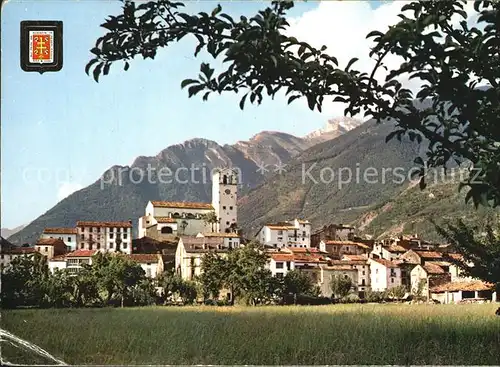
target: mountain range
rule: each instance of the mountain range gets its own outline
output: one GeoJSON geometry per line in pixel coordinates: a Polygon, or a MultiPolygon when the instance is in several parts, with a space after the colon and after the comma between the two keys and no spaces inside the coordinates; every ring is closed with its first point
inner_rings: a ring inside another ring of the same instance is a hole
{"type": "Polygon", "coordinates": [[[77,220],[133,220],[135,228],[137,218],[143,215],[146,203],[150,200],[193,201],[211,202],[210,169],[231,166],[240,169],[242,177],[239,205],[239,223],[247,236],[252,236],[259,227],[266,222],[290,219],[297,217],[310,219],[315,229],[329,223],[352,223],[368,235],[376,237],[387,234],[406,232],[425,232],[430,238],[437,238],[428,219],[436,217],[441,220],[451,219],[459,215],[472,219],[489,214],[476,211],[464,204],[455,184],[448,181],[438,182],[422,192],[406,179],[401,180],[393,171],[397,168],[407,176],[415,156],[422,156],[426,148],[425,142],[420,146],[408,140],[385,142],[385,138],[393,129],[392,123],[376,124],[372,120],[364,123],[347,117],[328,121],[324,128],[302,137],[298,137],[280,132],[264,131],[245,141],[240,141],[231,145],[220,145],[214,141],[198,138],[168,147],[153,157],[140,156],[129,166],[113,166],[91,185],[70,195],[8,239],[14,244],[33,243],[45,227],[73,226],[77,220]],[[180,173],[176,183],[170,181],[174,172],[180,173]],[[170,172],[167,181],[161,170],[170,172]],[[349,170],[352,177],[347,183],[349,170]]]}

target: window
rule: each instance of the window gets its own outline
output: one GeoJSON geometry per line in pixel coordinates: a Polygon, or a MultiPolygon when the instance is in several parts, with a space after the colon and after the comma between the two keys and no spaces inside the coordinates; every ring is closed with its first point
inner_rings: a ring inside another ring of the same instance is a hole
{"type": "Polygon", "coordinates": [[[226,206],[223,206],[223,210],[226,210],[226,206]]]}
{"type": "Polygon", "coordinates": [[[283,278],[283,273],[276,273],[276,277],[279,278],[283,278]]]}
{"type": "Polygon", "coordinates": [[[228,243],[229,247],[233,246],[232,245],[232,243],[230,240],[228,243]]]}
{"type": "Polygon", "coordinates": [[[124,233],[123,235],[123,239],[127,239],[127,233],[124,233]]]}
{"type": "Polygon", "coordinates": [[[226,221],[226,225],[229,225],[230,224],[229,221],[226,221]]]}
{"type": "Polygon", "coordinates": [[[166,226],[162,228],[161,231],[162,234],[171,234],[173,233],[173,229],[171,228],[172,227],[166,226]]]}
{"type": "Polygon", "coordinates": [[[126,249],[127,247],[127,243],[123,243],[123,249],[126,249]]]}
{"type": "Polygon", "coordinates": [[[229,209],[232,210],[233,210],[233,206],[230,206],[229,209]]]}
{"type": "Polygon", "coordinates": [[[71,242],[71,237],[68,237],[67,240],[67,242],[71,242]]]}
{"type": "Polygon", "coordinates": [[[365,286],[365,279],[362,279],[362,284],[360,285],[365,286]]]}
{"type": "Polygon", "coordinates": [[[362,275],[365,275],[365,271],[362,271],[362,275]]]}
{"type": "Polygon", "coordinates": [[[84,243],[81,243],[80,248],[83,249],[84,247],[84,243]]]}
{"type": "Polygon", "coordinates": [[[225,192],[225,194],[229,194],[228,195],[231,193],[230,189],[226,189],[225,192]]]}
{"type": "Polygon", "coordinates": [[[112,249],[113,249],[113,243],[109,243],[109,248],[112,249]]]}
{"type": "Polygon", "coordinates": [[[284,262],[276,262],[276,269],[283,269],[284,264],[282,263],[284,262]]]}
{"type": "Polygon", "coordinates": [[[1,254],[0,257],[1,255],[1,259],[4,259],[4,254],[1,254]]]}
{"type": "Polygon", "coordinates": [[[391,278],[391,283],[394,283],[394,278],[391,278]]]}
{"type": "Polygon", "coordinates": [[[278,235],[283,235],[283,231],[281,230],[279,230],[278,233],[278,235]]]}
{"type": "Polygon", "coordinates": [[[277,237],[278,242],[279,241],[282,241],[283,239],[283,237],[277,237]]]}
{"type": "Polygon", "coordinates": [[[378,269],[377,270],[376,268],[375,273],[378,274],[378,269]]]}
{"type": "Polygon", "coordinates": [[[101,231],[99,226],[97,229],[97,233],[100,233],[101,231]]]}
{"type": "Polygon", "coordinates": [[[100,243],[97,243],[96,245],[96,249],[100,249],[100,243]]]}
{"type": "Polygon", "coordinates": [[[81,240],[84,240],[85,239],[85,235],[83,234],[81,234],[81,240]]]}
{"type": "Polygon", "coordinates": [[[306,235],[306,231],[302,231],[304,232],[302,234],[304,238],[306,235]]]}
{"type": "Polygon", "coordinates": [[[48,252],[48,248],[46,245],[44,248],[45,253],[46,252],[48,252]]]}
{"type": "Polygon", "coordinates": [[[113,239],[114,234],[112,233],[110,233],[109,236],[110,239],[113,239]]]}

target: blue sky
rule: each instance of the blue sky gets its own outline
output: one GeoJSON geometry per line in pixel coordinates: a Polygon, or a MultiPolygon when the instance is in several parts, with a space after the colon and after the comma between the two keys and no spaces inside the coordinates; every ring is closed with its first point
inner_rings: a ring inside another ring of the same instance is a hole
{"type": "MultiPolygon", "coordinates": [[[[187,99],[187,91],[179,89],[182,79],[197,76],[200,60],[193,57],[193,43],[185,42],[161,51],[155,60],[134,60],[126,73],[117,65],[98,84],[85,74],[84,68],[91,55],[89,51],[103,31],[99,26],[107,15],[119,13],[120,1],[88,0],[73,1],[62,0],[10,1],[2,7],[2,27],[1,86],[2,90],[1,129],[1,227],[11,227],[30,222],[56,204],[62,191],[91,184],[108,168],[114,164],[129,165],[138,155],[154,155],[168,146],[196,137],[211,139],[223,144],[247,139],[262,130],[278,130],[301,136],[320,127],[332,116],[309,111],[304,104],[296,103],[289,106],[282,100],[267,100],[260,106],[249,106],[243,111],[239,110],[237,96],[215,96],[205,103],[199,98],[187,99]],[[60,72],[39,74],[23,72],[20,67],[19,33],[21,20],[62,20],[64,29],[64,65],[60,72]]],[[[222,2],[224,11],[234,15],[245,14],[251,15],[264,6],[265,2],[222,2]]],[[[316,2],[298,3],[291,16],[296,17],[318,6],[316,2]]],[[[214,9],[216,1],[191,2],[189,8],[198,11],[214,9]]]]}

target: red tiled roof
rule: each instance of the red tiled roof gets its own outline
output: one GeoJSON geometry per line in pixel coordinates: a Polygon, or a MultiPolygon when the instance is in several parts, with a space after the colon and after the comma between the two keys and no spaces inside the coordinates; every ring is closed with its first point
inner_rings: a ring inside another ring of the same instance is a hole
{"type": "Polygon", "coordinates": [[[140,263],[147,263],[158,262],[158,258],[156,254],[132,254],[127,256],[132,259],[134,261],[140,263]]]}
{"type": "Polygon", "coordinates": [[[294,253],[322,253],[318,248],[312,247],[300,247],[288,246],[284,249],[294,253]]]}
{"type": "Polygon", "coordinates": [[[402,246],[394,244],[391,244],[390,246],[384,247],[387,251],[397,253],[397,252],[401,252],[403,253],[407,251],[407,249],[406,249],[402,246]]]}
{"type": "Polygon", "coordinates": [[[427,263],[423,265],[423,267],[428,274],[444,274],[445,272],[439,265],[431,263],[427,263]]]}
{"type": "Polygon", "coordinates": [[[294,256],[292,254],[274,253],[271,256],[271,258],[275,261],[292,261],[294,260],[294,256]]]}
{"type": "Polygon", "coordinates": [[[373,258],[372,260],[378,263],[383,265],[388,268],[398,268],[400,264],[400,262],[391,261],[386,259],[379,259],[373,258]]]}
{"type": "Polygon", "coordinates": [[[330,240],[326,240],[328,241],[324,241],[326,245],[349,246],[358,246],[367,249],[371,248],[370,247],[362,243],[350,241],[344,241],[330,240]]]}
{"type": "Polygon", "coordinates": [[[368,261],[369,260],[366,259],[362,260],[332,260],[328,261],[329,264],[334,265],[367,265],[368,261]]]}
{"type": "Polygon", "coordinates": [[[157,201],[153,201],[151,202],[154,207],[176,208],[195,209],[205,209],[214,210],[214,208],[211,203],[193,202],[177,202],[157,201]]]}
{"type": "Polygon", "coordinates": [[[159,223],[177,223],[176,219],[168,217],[155,217],[156,221],[159,223]]]}
{"type": "Polygon", "coordinates": [[[77,229],[75,228],[45,228],[43,232],[45,234],[77,234],[77,229]]]}
{"type": "Polygon", "coordinates": [[[78,221],[76,225],[79,227],[106,227],[131,228],[132,224],[128,222],[120,222],[100,221],[78,221]]]}
{"type": "Polygon", "coordinates": [[[421,258],[426,259],[433,259],[442,258],[442,254],[438,252],[434,251],[430,251],[414,250],[421,258]]]}
{"type": "Polygon", "coordinates": [[[431,292],[437,293],[441,293],[447,291],[451,292],[462,291],[478,291],[493,290],[493,284],[487,283],[480,281],[472,281],[466,282],[451,282],[447,283],[431,288],[431,292]]]}
{"type": "Polygon", "coordinates": [[[346,254],[342,256],[344,257],[343,258],[350,260],[359,261],[364,261],[366,262],[368,258],[366,256],[362,255],[352,255],[346,254]]]}
{"type": "Polygon", "coordinates": [[[66,253],[66,257],[91,257],[94,255],[99,251],[97,250],[93,250],[80,249],[76,250],[67,254],[66,253]]]}
{"type": "Polygon", "coordinates": [[[41,238],[43,239],[39,239],[36,243],[37,246],[66,246],[63,240],[62,240],[58,238],[41,238]]]}
{"type": "Polygon", "coordinates": [[[456,253],[449,253],[445,256],[447,256],[455,260],[463,261],[464,260],[463,255],[456,253]]]}

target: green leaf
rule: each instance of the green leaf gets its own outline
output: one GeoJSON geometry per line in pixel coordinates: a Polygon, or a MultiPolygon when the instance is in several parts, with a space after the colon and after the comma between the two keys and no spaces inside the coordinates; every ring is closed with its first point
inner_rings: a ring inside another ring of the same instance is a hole
{"type": "Polygon", "coordinates": [[[295,95],[291,96],[288,100],[288,104],[289,104],[295,100],[301,97],[301,95],[295,95]]]}
{"type": "Polygon", "coordinates": [[[211,17],[214,17],[219,13],[221,12],[222,8],[220,4],[218,4],[216,8],[212,11],[211,15],[213,16],[211,17]]]}
{"type": "Polygon", "coordinates": [[[201,83],[197,80],[191,79],[186,79],[181,82],[181,89],[185,88],[186,86],[192,84],[196,84],[194,83],[198,84],[201,83]]]}
{"type": "Polygon", "coordinates": [[[244,108],[245,101],[248,95],[248,93],[244,95],[240,101],[239,106],[242,111],[244,108]]]}
{"type": "Polygon", "coordinates": [[[350,68],[353,64],[359,60],[358,58],[352,58],[348,63],[345,69],[346,72],[348,72],[350,68]]]}
{"type": "Polygon", "coordinates": [[[366,39],[373,37],[382,36],[385,34],[379,31],[371,31],[366,37],[366,39]]]}
{"type": "Polygon", "coordinates": [[[103,75],[108,75],[111,64],[112,63],[107,62],[104,67],[103,70],[103,75]]]}
{"type": "Polygon", "coordinates": [[[104,63],[99,63],[94,69],[93,73],[93,77],[96,82],[98,82],[99,76],[101,72],[103,64],[104,63]]]}
{"type": "Polygon", "coordinates": [[[90,67],[94,64],[100,60],[97,59],[93,59],[89,61],[85,67],[85,72],[88,76],[89,75],[90,67]]]}

